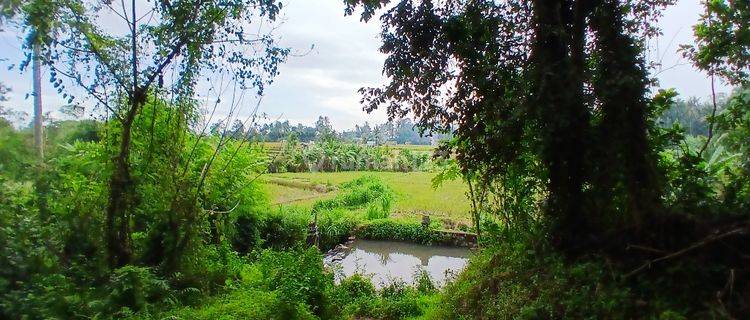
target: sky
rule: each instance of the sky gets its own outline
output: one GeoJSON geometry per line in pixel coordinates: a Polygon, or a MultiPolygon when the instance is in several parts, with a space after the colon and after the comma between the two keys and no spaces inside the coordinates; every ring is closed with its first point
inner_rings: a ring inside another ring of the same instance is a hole
{"type": "MultiPolygon", "coordinates": [[[[376,18],[367,23],[361,22],[358,16],[345,16],[343,0],[285,0],[282,12],[283,21],[275,32],[281,45],[292,48],[293,55],[280,68],[280,74],[266,91],[259,107],[259,111],[268,115],[268,119],[288,120],[293,123],[313,124],[319,115],[328,116],[336,130],[349,129],[364,122],[379,123],[387,120],[384,110],[377,110],[371,114],[364,112],[360,103],[361,95],[356,91],[361,87],[384,85],[387,79],[382,75],[382,64],[386,56],[378,52],[380,23],[376,18]]],[[[697,21],[702,10],[699,0],[678,0],[677,4],[668,8],[659,23],[664,35],[652,41],[647,57],[653,61],[661,61],[662,69],[657,71],[660,88],[675,88],[683,97],[694,96],[706,99],[710,96],[710,82],[707,75],[694,69],[677,51],[680,44],[692,44],[692,27],[697,21]]],[[[33,99],[26,96],[31,90],[31,70],[20,72],[17,66],[23,60],[22,39],[17,30],[8,29],[0,34],[0,81],[13,90],[4,106],[31,114],[33,99]]],[[[66,103],[48,82],[43,82],[43,100],[45,110],[50,111],[53,118],[63,117],[57,110],[66,103]]],[[[729,92],[731,88],[717,81],[717,92],[729,92]]],[[[252,108],[245,108],[243,112],[249,113],[252,108]]],[[[43,79],[48,78],[46,70],[43,79]]]]}

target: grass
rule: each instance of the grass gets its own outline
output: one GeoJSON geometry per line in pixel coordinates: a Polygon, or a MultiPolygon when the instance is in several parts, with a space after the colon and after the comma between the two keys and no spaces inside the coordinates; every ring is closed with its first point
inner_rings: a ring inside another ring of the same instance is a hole
{"type": "Polygon", "coordinates": [[[310,189],[286,186],[266,181],[265,185],[265,189],[268,195],[270,196],[272,204],[279,205],[300,205],[304,207],[311,207],[314,201],[320,199],[328,199],[335,196],[335,192],[321,193],[310,189]]]}
{"type": "MultiPolygon", "coordinates": [[[[310,184],[338,185],[355,179],[367,174],[376,175],[395,191],[396,195],[394,200],[392,217],[417,217],[424,213],[430,214],[433,218],[447,219],[459,222],[470,222],[470,203],[466,195],[467,187],[462,181],[449,181],[436,190],[431,187],[431,180],[435,173],[427,172],[411,172],[407,173],[395,172],[306,172],[302,173],[280,173],[267,175],[273,179],[283,179],[310,184]]],[[[333,197],[336,192],[320,193],[315,191],[296,188],[269,183],[266,183],[267,191],[274,204],[291,204],[311,207],[315,200],[333,197]]]]}

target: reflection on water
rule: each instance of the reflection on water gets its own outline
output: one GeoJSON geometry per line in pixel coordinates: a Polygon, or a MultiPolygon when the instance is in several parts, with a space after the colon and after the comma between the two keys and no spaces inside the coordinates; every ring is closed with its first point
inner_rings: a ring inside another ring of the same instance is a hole
{"type": "Polygon", "coordinates": [[[336,270],[337,280],[358,273],[366,274],[372,276],[373,284],[379,287],[385,284],[396,281],[403,281],[407,283],[413,283],[415,274],[421,270],[427,271],[432,280],[438,285],[444,284],[445,280],[460,272],[466,265],[469,251],[465,248],[420,245],[400,242],[384,241],[356,240],[348,249],[338,254],[333,254],[325,256],[325,263],[336,270]]]}

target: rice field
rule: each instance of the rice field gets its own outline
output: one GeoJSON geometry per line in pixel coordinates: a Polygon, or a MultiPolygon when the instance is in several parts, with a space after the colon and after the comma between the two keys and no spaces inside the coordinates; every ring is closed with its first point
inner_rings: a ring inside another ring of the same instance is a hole
{"type": "Polygon", "coordinates": [[[290,205],[311,206],[318,199],[332,198],[338,191],[334,187],[367,174],[378,176],[395,191],[396,195],[392,217],[418,217],[425,213],[434,218],[446,219],[458,222],[470,222],[470,200],[466,197],[467,187],[462,181],[450,181],[445,183],[437,189],[432,189],[431,180],[435,173],[425,172],[372,172],[350,171],[348,172],[315,172],[267,174],[264,178],[267,192],[272,202],[279,205],[290,205]],[[328,192],[321,192],[322,189],[335,189],[328,192]]]}

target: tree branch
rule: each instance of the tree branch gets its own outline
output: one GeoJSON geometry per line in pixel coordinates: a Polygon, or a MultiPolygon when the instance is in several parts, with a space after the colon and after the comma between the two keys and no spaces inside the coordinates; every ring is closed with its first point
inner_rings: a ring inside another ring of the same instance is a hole
{"type": "Polygon", "coordinates": [[[724,233],[711,235],[687,247],[677,251],[652,260],[648,261],[636,269],[623,276],[627,278],[644,270],[651,267],[652,264],[678,257],[696,249],[731,236],[744,234],[748,232],[748,225],[743,227],[737,228],[724,233]]]}
{"type": "Polygon", "coordinates": [[[700,157],[707,148],[713,136],[714,120],[716,115],[717,107],[716,97],[715,84],[715,77],[712,71],[710,76],[711,82],[712,104],[712,112],[711,117],[709,120],[709,125],[707,138],[704,144],[697,155],[700,157]]]}

